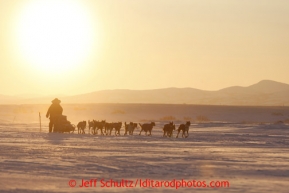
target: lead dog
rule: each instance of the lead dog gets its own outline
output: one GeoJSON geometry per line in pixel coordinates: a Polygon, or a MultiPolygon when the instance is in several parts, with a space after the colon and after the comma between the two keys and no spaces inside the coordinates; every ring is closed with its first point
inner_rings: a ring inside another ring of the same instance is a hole
{"type": "Polygon", "coordinates": [[[189,135],[188,130],[189,132],[190,123],[191,125],[190,121],[187,121],[186,124],[181,124],[178,129],[178,133],[176,137],[177,139],[180,132],[181,130],[182,132],[182,137],[185,138],[183,137],[187,138],[189,135]]]}

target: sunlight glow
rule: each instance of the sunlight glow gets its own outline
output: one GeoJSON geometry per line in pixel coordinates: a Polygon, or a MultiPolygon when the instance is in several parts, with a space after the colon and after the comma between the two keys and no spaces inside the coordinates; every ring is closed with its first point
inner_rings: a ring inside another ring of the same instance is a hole
{"type": "Polygon", "coordinates": [[[21,54],[28,63],[31,64],[33,69],[45,72],[58,72],[62,73],[67,70],[71,70],[78,67],[88,58],[92,48],[94,33],[93,25],[84,7],[78,1],[62,0],[45,0],[43,1],[32,1],[26,5],[20,15],[19,23],[17,27],[17,42],[19,46],[21,54]]]}

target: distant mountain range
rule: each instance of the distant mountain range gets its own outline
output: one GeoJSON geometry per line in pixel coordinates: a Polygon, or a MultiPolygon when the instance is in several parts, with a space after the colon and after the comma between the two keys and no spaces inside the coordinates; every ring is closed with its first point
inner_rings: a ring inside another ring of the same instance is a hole
{"type": "MultiPolygon", "coordinates": [[[[85,94],[70,96],[64,96],[60,98],[63,103],[139,103],[184,104],[222,105],[233,105],[242,106],[246,105],[250,106],[254,105],[259,106],[278,106],[289,105],[289,84],[287,84],[269,80],[263,80],[253,85],[246,87],[235,86],[226,88],[216,91],[208,91],[191,88],[170,88],[147,90],[128,90],[124,89],[112,90],[103,90],[85,94]]],[[[0,104],[43,104],[50,103],[52,97],[23,98],[20,96],[14,97],[10,96],[0,95],[0,104]]]]}

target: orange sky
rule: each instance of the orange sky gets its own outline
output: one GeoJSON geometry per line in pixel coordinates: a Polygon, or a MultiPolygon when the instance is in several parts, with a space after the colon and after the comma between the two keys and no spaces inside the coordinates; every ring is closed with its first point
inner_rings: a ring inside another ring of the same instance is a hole
{"type": "Polygon", "coordinates": [[[171,87],[190,87],[208,90],[215,90],[234,85],[247,86],[264,79],[269,79],[289,84],[289,36],[289,2],[285,0],[264,0],[260,1],[244,0],[181,0],[109,0],[105,1],[97,0],[70,1],[66,0],[52,1],[22,0],[0,0],[0,94],[16,95],[29,93],[47,95],[59,94],[72,95],[106,89],[149,89],[171,87]]]}

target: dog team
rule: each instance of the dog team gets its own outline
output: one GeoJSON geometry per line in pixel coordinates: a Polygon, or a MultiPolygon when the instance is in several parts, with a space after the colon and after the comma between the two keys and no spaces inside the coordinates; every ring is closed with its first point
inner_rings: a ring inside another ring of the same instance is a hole
{"type": "MultiPolygon", "coordinates": [[[[66,116],[62,116],[63,109],[60,104],[62,102],[57,98],[51,101],[52,102],[45,116],[50,119],[49,126],[49,133],[54,132],[58,132],[62,133],[67,132],[73,132],[77,128],[68,121],[67,122],[66,116]]],[[[77,124],[78,134],[85,134],[85,130],[88,125],[89,133],[96,135],[100,131],[100,135],[111,135],[114,128],[115,135],[120,135],[120,131],[122,127],[122,122],[117,122],[109,123],[104,120],[100,121],[93,120],[88,122],[82,121],[77,124]]],[[[182,137],[186,139],[189,135],[188,131],[191,124],[190,121],[185,122],[187,123],[179,125],[177,130],[178,132],[176,137],[177,139],[182,130],[182,137]]],[[[163,128],[163,137],[167,136],[168,137],[173,137],[173,132],[176,128],[175,124],[172,122],[164,125],[163,128]]],[[[139,124],[141,129],[139,135],[144,131],[146,135],[152,136],[152,130],[156,123],[153,122],[149,123],[139,124]]],[[[127,124],[125,121],[124,125],[125,131],[124,135],[133,135],[134,129],[138,128],[138,124],[131,122],[127,124]]]]}
{"type": "MultiPolygon", "coordinates": [[[[114,122],[110,123],[105,121],[105,120],[100,121],[92,120],[93,121],[88,120],[87,122],[85,121],[81,121],[77,124],[78,134],[85,134],[85,129],[88,128],[88,133],[91,134],[96,135],[99,133],[102,135],[111,135],[113,130],[115,135],[120,135],[120,131],[123,125],[124,127],[124,135],[133,135],[134,131],[138,126],[139,125],[141,130],[140,131],[139,136],[143,132],[145,132],[145,135],[151,136],[152,134],[152,130],[155,125],[155,122],[141,124],[133,123],[134,122],[126,123],[125,121],[124,125],[120,122],[114,122]]],[[[180,124],[177,130],[177,134],[176,139],[182,131],[182,137],[186,139],[189,135],[189,128],[191,124],[189,120],[184,124],[180,124]]],[[[163,128],[163,137],[172,137],[173,135],[173,131],[175,131],[176,129],[175,123],[171,122],[169,123],[164,125],[163,128]]]]}

